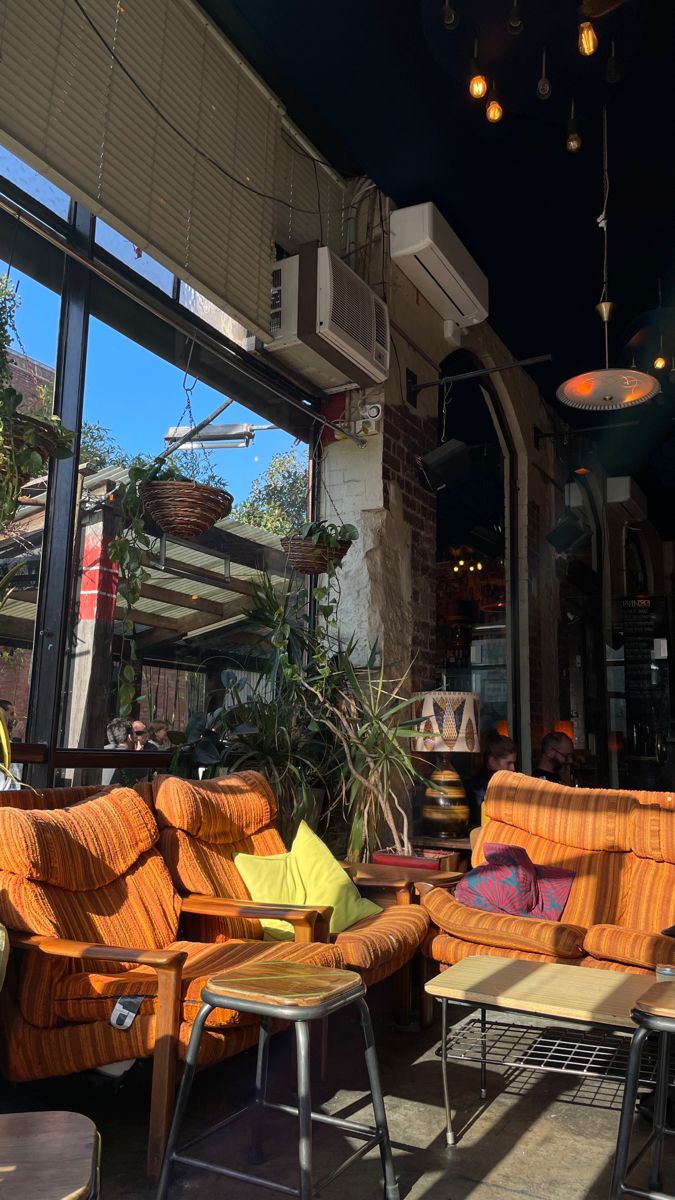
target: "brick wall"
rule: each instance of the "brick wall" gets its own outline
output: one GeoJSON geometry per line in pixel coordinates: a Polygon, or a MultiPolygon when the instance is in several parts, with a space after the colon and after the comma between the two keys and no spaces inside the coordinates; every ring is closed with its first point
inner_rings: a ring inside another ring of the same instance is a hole
{"type": "Polygon", "coordinates": [[[12,385],[23,397],[21,407],[22,411],[29,413],[43,409],[44,399],[40,392],[45,388],[48,398],[52,396],[55,373],[53,368],[40,363],[24,355],[12,355],[12,385]]]}
{"type": "Polygon", "coordinates": [[[436,685],[438,672],[435,658],[436,624],[436,497],[419,483],[416,459],[436,447],[437,440],[437,418],[420,416],[407,402],[388,405],[385,409],[383,432],[383,469],[384,507],[389,508],[392,484],[396,486],[400,499],[403,519],[411,531],[410,544],[412,651],[414,658],[411,682],[413,690],[424,690],[436,685]]]}
{"type": "Polygon", "coordinates": [[[32,651],[24,648],[13,649],[0,646],[0,699],[6,699],[15,704],[18,723],[12,733],[13,738],[22,738],[24,734],[28,704],[32,651]]]}

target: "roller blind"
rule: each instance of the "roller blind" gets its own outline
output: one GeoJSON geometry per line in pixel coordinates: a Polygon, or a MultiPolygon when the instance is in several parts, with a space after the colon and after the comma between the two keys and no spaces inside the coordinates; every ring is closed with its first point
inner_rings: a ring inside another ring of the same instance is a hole
{"type": "Polygon", "coordinates": [[[346,219],[346,185],[335,172],[323,165],[287,126],[281,132],[278,150],[277,193],[288,205],[276,205],[275,240],[290,254],[296,253],[301,243],[318,240],[340,255],[344,247],[346,219]]]}
{"type": "Polygon", "coordinates": [[[74,0],[0,0],[0,140],[21,156],[253,331],[269,337],[270,267],[280,206],[267,197],[279,196],[276,180],[282,111],[279,104],[192,0],[79,0],[94,29],[74,0]]]}

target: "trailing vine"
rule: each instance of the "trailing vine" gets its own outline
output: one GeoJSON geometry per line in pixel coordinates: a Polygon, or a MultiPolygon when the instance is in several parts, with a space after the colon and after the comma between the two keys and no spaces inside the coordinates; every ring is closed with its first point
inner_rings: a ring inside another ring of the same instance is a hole
{"type": "Polygon", "coordinates": [[[128,481],[120,487],[124,530],[109,544],[109,556],[119,569],[118,595],[128,610],[122,624],[122,642],[118,680],[118,706],[120,716],[128,716],[141,697],[136,695],[137,659],[135,636],[135,624],[132,613],[140,598],[143,583],[151,577],[143,565],[143,557],[150,549],[154,540],[147,530],[143,512],[142,489],[144,484],[158,480],[184,481],[186,477],[178,471],[175,466],[154,461],[148,465],[134,465],[129,468],[128,481]]]}

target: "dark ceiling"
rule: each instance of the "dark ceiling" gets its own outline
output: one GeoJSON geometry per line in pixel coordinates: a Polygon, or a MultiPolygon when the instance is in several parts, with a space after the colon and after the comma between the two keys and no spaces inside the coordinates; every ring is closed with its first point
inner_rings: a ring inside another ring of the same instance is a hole
{"type": "MultiPolygon", "coordinates": [[[[638,366],[648,370],[663,333],[666,354],[675,353],[675,121],[673,66],[675,59],[675,3],[671,0],[629,0],[595,23],[600,45],[593,58],[582,58],[576,49],[577,7],[573,0],[519,0],[525,30],[516,38],[505,31],[511,0],[456,0],[459,25],[453,32],[444,28],[439,0],[283,0],[201,0],[203,6],[285,103],[289,113],[327,158],[346,174],[368,174],[398,206],[433,200],[490,277],[490,321],[516,357],[551,351],[554,365],[536,373],[546,399],[554,402],[555,386],[566,377],[603,364],[602,328],[594,311],[602,286],[602,239],[596,222],[602,208],[601,122],[603,104],[607,104],[609,132],[610,297],[618,306],[611,330],[613,362],[628,364],[635,352],[638,366]],[[467,71],[477,34],[482,67],[496,82],[505,117],[498,125],[488,125],[481,105],[467,96],[467,71]],[[565,149],[566,124],[574,97],[583,145],[576,155],[565,149]],[[535,95],[544,44],[553,96],[544,102],[535,95]],[[608,84],[605,71],[613,39],[620,81],[608,84]]],[[[649,489],[654,516],[663,532],[675,533],[664,513],[675,478],[675,448],[667,446],[675,391],[665,371],[663,401],[625,416],[640,424],[602,436],[601,451],[610,471],[633,471],[649,489]]],[[[580,423],[598,423],[593,414],[583,414],[580,423]]],[[[565,418],[580,421],[569,409],[565,418]]]]}

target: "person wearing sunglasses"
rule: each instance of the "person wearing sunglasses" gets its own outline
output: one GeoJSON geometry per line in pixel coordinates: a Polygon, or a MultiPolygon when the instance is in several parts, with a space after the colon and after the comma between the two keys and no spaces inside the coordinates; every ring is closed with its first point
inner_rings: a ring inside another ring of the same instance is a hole
{"type": "Polygon", "coordinates": [[[540,756],[536,768],[532,773],[535,778],[542,778],[558,784],[570,784],[569,776],[574,760],[574,747],[572,741],[564,732],[552,732],[545,735],[542,741],[540,756]]]}

